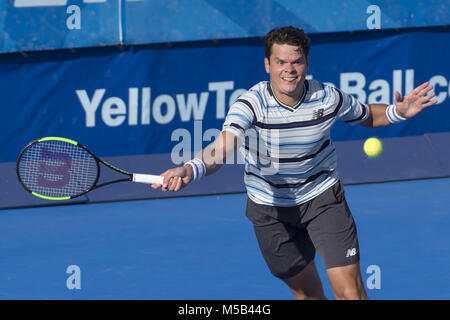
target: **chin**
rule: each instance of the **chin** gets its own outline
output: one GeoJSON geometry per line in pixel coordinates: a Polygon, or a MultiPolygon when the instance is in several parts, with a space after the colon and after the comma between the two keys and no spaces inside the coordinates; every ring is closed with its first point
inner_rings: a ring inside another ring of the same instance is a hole
{"type": "Polygon", "coordinates": [[[284,93],[288,95],[294,95],[300,91],[301,89],[302,84],[298,84],[300,85],[291,86],[287,86],[283,88],[284,93]]]}

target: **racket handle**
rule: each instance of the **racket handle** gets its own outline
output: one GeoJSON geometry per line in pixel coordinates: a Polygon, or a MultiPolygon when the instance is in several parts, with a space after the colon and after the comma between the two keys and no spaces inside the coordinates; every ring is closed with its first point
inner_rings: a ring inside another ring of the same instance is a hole
{"type": "Polygon", "coordinates": [[[154,175],[146,174],[133,174],[132,179],[133,182],[143,183],[152,184],[163,184],[163,176],[154,175]]]}

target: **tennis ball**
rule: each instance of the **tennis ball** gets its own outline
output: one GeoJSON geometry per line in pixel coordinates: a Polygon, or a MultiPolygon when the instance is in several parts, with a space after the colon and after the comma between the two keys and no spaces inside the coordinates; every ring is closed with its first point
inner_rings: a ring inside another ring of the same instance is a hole
{"type": "Polygon", "coordinates": [[[382,151],[382,144],[380,140],[376,138],[372,137],[373,138],[368,138],[364,143],[363,149],[367,156],[371,157],[375,157],[379,155],[382,151]]]}

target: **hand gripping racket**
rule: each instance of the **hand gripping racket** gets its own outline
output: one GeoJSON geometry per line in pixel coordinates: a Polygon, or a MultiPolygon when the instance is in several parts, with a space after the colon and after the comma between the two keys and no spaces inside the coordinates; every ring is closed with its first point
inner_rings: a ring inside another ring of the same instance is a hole
{"type": "Polygon", "coordinates": [[[38,197],[49,200],[68,200],[82,195],[97,188],[114,183],[128,181],[151,184],[163,184],[163,176],[130,173],[114,166],[99,158],[84,146],[75,141],[69,139],[57,137],[47,137],[32,141],[23,148],[18,157],[16,164],[16,169],[18,178],[25,190],[38,197]],[[100,176],[100,163],[126,176],[125,178],[109,181],[101,184],[97,184],[100,176]]]}

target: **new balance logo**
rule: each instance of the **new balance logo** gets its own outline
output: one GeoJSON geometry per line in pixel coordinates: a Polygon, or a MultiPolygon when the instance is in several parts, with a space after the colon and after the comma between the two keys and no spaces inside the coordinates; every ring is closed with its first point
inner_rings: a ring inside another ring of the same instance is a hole
{"type": "MultiPolygon", "coordinates": [[[[62,6],[66,6],[68,1],[69,0],[14,0],[14,7],[18,8],[31,7],[43,7],[62,6]]],[[[103,3],[107,2],[107,0],[83,0],[84,3],[103,3]]]]}
{"type": "Polygon", "coordinates": [[[324,114],[324,109],[322,108],[318,110],[314,110],[313,115],[314,120],[318,120],[322,118],[324,114]]]}
{"type": "Polygon", "coordinates": [[[353,256],[355,256],[357,252],[356,249],[357,248],[351,248],[353,249],[348,249],[347,251],[346,258],[353,256]]]}

